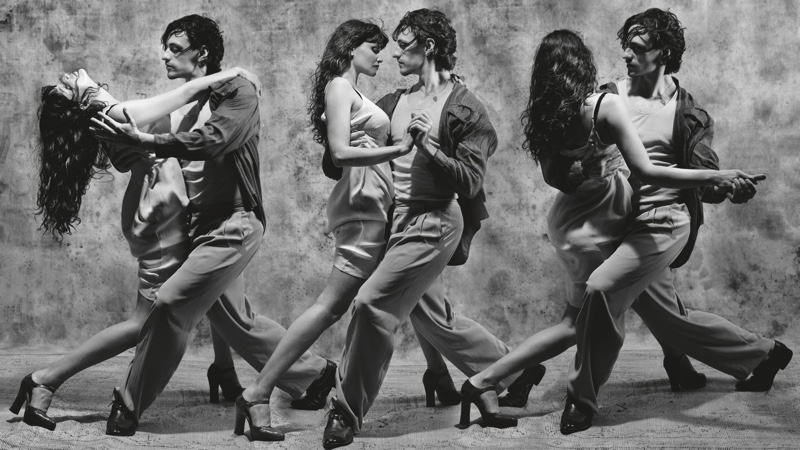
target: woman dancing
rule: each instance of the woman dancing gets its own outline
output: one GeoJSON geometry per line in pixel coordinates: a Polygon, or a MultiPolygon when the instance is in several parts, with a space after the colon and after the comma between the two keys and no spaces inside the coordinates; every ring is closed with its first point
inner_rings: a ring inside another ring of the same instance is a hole
{"type": "MultiPolygon", "coordinates": [[[[150,123],[154,130],[170,131],[169,113],[191,102],[213,83],[241,75],[260,87],[256,76],[240,68],[234,68],[188,82],[171,91],[151,98],[120,102],[91,79],[83,69],[61,76],[58,85],[43,87],[39,111],[40,145],[40,183],[37,198],[37,214],[42,216],[42,227],[59,241],[80,222],[79,213],[82,199],[93,176],[109,168],[109,159],[120,172],[131,171],[131,177],[123,199],[122,212],[122,229],[131,251],[138,261],[138,286],[136,308],[129,319],[100,331],[76,349],[53,363],[26,376],[10,409],[16,415],[23,403],[27,401],[23,420],[26,424],[53,430],[57,423],[46,415],[55,390],[71,377],[83,370],[111,358],[136,345],[139,331],[152,306],[159,288],[185,260],[188,250],[187,208],[188,202],[180,165],[174,158],[155,159],[142,152],[117,151],[101,144],[89,129],[92,119],[99,110],[118,120],[124,120],[124,111],[140,124],[150,123]]],[[[230,349],[212,328],[215,358],[208,371],[212,402],[218,402],[218,388],[222,387],[224,398],[233,401],[242,390],[234,370],[230,349]]]]}
{"type": "MultiPolygon", "coordinates": [[[[629,118],[622,100],[617,95],[597,94],[596,69],[591,51],[574,31],[558,30],[547,35],[537,49],[531,75],[530,97],[522,118],[525,134],[524,145],[547,176],[548,165],[557,159],[602,161],[610,170],[581,183],[573,194],[559,193],[548,217],[548,236],[569,279],[568,300],[561,322],[532,336],[485,370],[468,379],[462,387],[462,426],[470,425],[469,410],[472,403],[476,404],[486,425],[496,427],[516,426],[516,418],[500,414],[494,385],[506,376],[528,366],[555,357],[576,344],[576,319],[583,304],[588,278],[616,249],[627,230],[633,210],[631,201],[632,189],[627,179],[631,173],[644,183],[675,188],[687,188],[710,185],[732,190],[736,179],[753,180],[757,178],[737,170],[693,170],[662,167],[652,164],[629,118]],[[621,153],[627,166],[616,163],[621,153]]],[[[671,382],[674,375],[695,379],[686,383],[704,384],[706,378],[689,366],[681,366],[681,373],[668,372],[671,382]]]]}
{"type": "MultiPolygon", "coordinates": [[[[314,304],[294,321],[254,383],[247,387],[236,403],[237,413],[235,433],[243,434],[245,418],[250,426],[252,440],[270,440],[283,435],[270,427],[269,399],[278,378],[331,326],[347,311],[359,289],[382,259],[386,244],[385,233],[388,211],[394,196],[392,176],[388,162],[411,151],[414,142],[408,130],[399,145],[384,146],[390,129],[390,118],[356,88],[360,75],[375,76],[382,61],[379,54],[388,42],[388,38],[378,25],[358,20],[349,20],[340,25],[331,36],[313,77],[313,89],[308,107],[316,142],[324,146],[323,169],[326,175],[338,181],[330,195],[327,206],[328,232],[332,231],[336,239],[333,266],[326,285],[314,304]],[[351,145],[351,131],[363,131],[367,135],[355,146],[351,145]]],[[[424,353],[429,360],[429,367],[446,367],[440,354],[429,346],[424,353]]],[[[459,402],[458,391],[439,388],[440,400],[451,405],[459,402]]],[[[291,402],[295,409],[318,409],[320,405],[306,405],[303,398],[291,402]]],[[[336,366],[329,362],[330,377],[336,377],[336,366]]]]}

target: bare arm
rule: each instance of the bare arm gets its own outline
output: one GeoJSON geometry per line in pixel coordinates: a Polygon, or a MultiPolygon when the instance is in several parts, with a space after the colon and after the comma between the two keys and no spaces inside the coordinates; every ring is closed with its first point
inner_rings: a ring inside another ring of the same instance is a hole
{"type": "Polygon", "coordinates": [[[351,137],[350,115],[354,104],[359,100],[359,96],[346,80],[342,78],[335,78],[327,88],[325,98],[325,113],[327,120],[327,136],[333,162],[337,167],[348,166],[368,166],[392,160],[410,152],[413,145],[413,140],[407,131],[399,145],[380,147],[366,146],[371,148],[351,146],[351,137]]]}
{"type": "Polygon", "coordinates": [[[240,75],[254,83],[260,93],[260,84],[255,76],[242,68],[237,67],[192,80],[175,89],[149,98],[125,101],[110,109],[106,114],[113,119],[121,122],[126,120],[122,110],[126,109],[131,118],[139,125],[147,124],[169,114],[184,105],[196,99],[197,95],[208,89],[211,84],[240,75]]]}
{"type": "Polygon", "coordinates": [[[660,167],[652,164],[621,100],[615,95],[607,95],[600,109],[599,116],[601,131],[607,130],[611,138],[606,141],[616,143],[631,172],[644,183],[669,188],[684,189],[710,185],[717,186],[725,190],[733,190],[737,178],[748,180],[755,182],[766,177],[750,175],[738,170],[700,170],[660,167]]]}

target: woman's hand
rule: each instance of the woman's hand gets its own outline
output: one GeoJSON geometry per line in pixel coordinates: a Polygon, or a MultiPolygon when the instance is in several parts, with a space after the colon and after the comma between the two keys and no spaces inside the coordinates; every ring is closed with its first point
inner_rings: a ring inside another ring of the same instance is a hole
{"type": "Polygon", "coordinates": [[[259,97],[262,96],[262,84],[259,79],[257,75],[247,70],[240,67],[234,68],[239,71],[239,76],[250,82],[255,88],[259,97]]]}
{"type": "Polygon", "coordinates": [[[424,151],[428,156],[433,156],[437,150],[429,145],[429,135],[432,129],[433,123],[430,115],[426,112],[420,114],[416,114],[412,113],[412,119],[406,131],[408,133],[412,136],[415,144],[418,149],[424,151]]]}
{"type": "Polygon", "coordinates": [[[95,135],[99,139],[110,145],[125,147],[138,147],[147,142],[146,135],[139,130],[134,119],[128,113],[126,108],[123,108],[123,114],[128,122],[121,123],[114,120],[102,112],[96,113],[102,120],[98,120],[95,116],[90,120],[95,124],[90,129],[95,135]]]}
{"type": "Polygon", "coordinates": [[[364,131],[358,131],[352,130],[350,137],[350,146],[354,147],[367,148],[380,148],[371,136],[367,135],[364,131]]]}

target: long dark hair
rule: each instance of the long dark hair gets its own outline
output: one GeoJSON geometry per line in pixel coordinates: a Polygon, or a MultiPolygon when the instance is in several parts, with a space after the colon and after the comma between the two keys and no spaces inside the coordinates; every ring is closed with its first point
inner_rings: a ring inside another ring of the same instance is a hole
{"type": "Polygon", "coordinates": [[[329,39],[327,43],[321,59],[312,77],[312,90],[307,109],[310,119],[315,142],[320,144],[325,148],[322,164],[323,171],[327,177],[337,180],[342,177],[343,169],[334,165],[330,152],[327,136],[327,127],[321,117],[325,110],[325,88],[332,79],[343,74],[350,64],[350,52],[366,42],[375,43],[382,49],[388,44],[388,37],[377,24],[354,19],[351,19],[339,25],[329,39]]]}
{"type": "Polygon", "coordinates": [[[64,234],[71,234],[71,230],[80,220],[78,216],[82,199],[92,178],[109,168],[109,161],[98,140],[90,130],[90,118],[105,107],[107,103],[90,100],[99,88],[88,88],[79,101],[68,99],[56,91],[56,86],[44,86],[41,92],[41,104],[38,111],[40,137],[39,154],[41,164],[40,168],[36,215],[41,215],[42,227],[61,242],[64,234]]]}
{"type": "Polygon", "coordinates": [[[527,106],[521,116],[525,139],[522,147],[527,149],[537,163],[540,159],[549,157],[564,147],[566,128],[579,116],[581,103],[597,89],[597,75],[592,52],[575,32],[568,30],[556,30],[546,36],[537,49],[532,69],[530,91],[527,106]]]}

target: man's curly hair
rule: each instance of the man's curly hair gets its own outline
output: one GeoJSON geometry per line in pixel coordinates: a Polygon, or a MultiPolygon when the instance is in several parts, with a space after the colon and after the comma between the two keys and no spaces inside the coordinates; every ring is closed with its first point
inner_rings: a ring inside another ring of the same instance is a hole
{"type": "Polygon", "coordinates": [[[652,8],[640,13],[629,17],[617,34],[623,49],[627,49],[632,38],[648,33],[654,49],[660,49],[665,63],[665,73],[670,74],[679,72],[683,54],[686,48],[684,37],[684,28],[674,13],[656,8],[652,8]]]}

